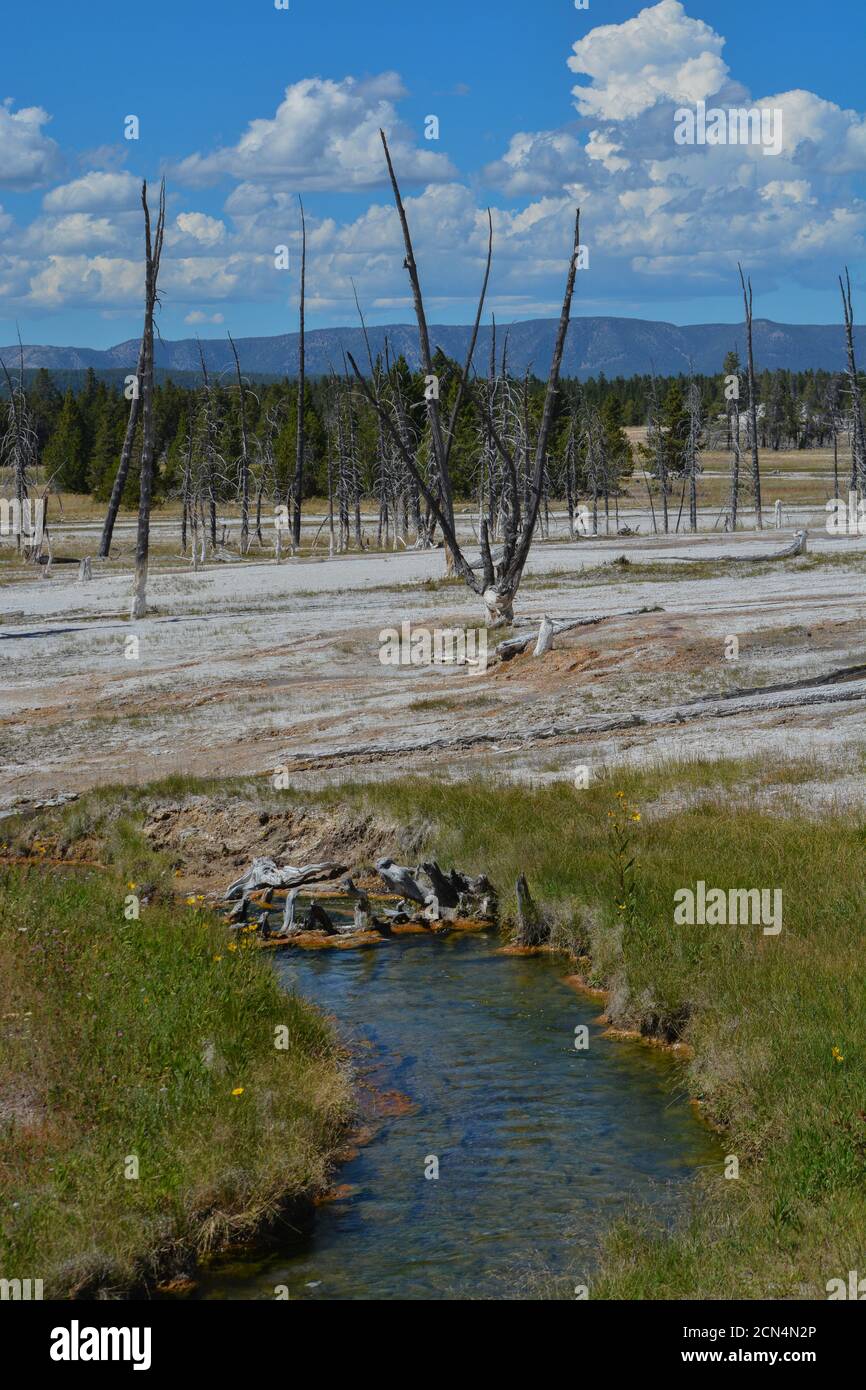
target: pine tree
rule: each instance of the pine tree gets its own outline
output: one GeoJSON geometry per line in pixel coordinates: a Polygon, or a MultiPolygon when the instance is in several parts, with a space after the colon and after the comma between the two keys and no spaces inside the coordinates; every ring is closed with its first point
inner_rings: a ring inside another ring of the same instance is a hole
{"type": "Polygon", "coordinates": [[[88,463],[84,425],[76,399],[70,387],[66,393],[55,429],[43,452],[43,462],[47,475],[53,478],[57,489],[81,493],[86,492],[88,487],[88,463]]]}
{"type": "Polygon", "coordinates": [[[92,494],[97,500],[107,501],[111,493],[119,455],[122,447],[126,421],[126,416],[117,397],[113,395],[106,397],[96,422],[93,443],[90,454],[89,481],[92,494]]]}

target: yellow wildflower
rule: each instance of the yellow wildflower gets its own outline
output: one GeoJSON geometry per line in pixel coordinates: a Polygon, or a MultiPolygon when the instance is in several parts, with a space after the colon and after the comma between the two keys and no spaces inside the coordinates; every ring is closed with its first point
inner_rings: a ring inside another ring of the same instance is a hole
{"type": "Polygon", "coordinates": [[[834,1061],[838,1063],[844,1062],[844,1056],[838,1046],[834,1046],[832,1049],[832,1056],[834,1061]]]}
{"type": "Polygon", "coordinates": [[[233,1089],[232,1096],[236,1098],[240,1096],[244,1093],[244,1087],[238,1087],[233,1089]]]}

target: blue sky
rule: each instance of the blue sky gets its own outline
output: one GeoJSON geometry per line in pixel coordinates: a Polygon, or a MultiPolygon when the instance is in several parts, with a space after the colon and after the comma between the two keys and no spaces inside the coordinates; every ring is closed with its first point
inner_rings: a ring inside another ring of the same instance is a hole
{"type": "Polygon", "coordinates": [[[571,0],[440,1],[429,7],[385,0],[293,0],[285,13],[266,0],[157,0],[134,10],[109,0],[91,0],[83,7],[45,0],[16,13],[0,64],[0,342],[12,339],[16,320],[26,341],[107,345],[140,332],[139,218],[134,181],[167,172],[169,207],[161,330],[165,337],[266,334],[295,328],[296,273],[273,270],[273,246],[296,239],[296,194],[302,191],[308,220],[310,325],[353,322],[350,277],[372,322],[406,321],[410,316],[394,218],[371,133],[385,119],[409,209],[432,320],[467,321],[483,252],[483,208],[493,207],[496,243],[491,302],[500,321],[555,313],[574,202],[580,201],[591,268],[579,279],[577,310],[689,322],[737,319],[735,264],[740,257],[754,274],[757,313],[784,321],[837,321],[835,276],[846,258],[863,289],[866,29],[860,0],[686,0],[644,4],[597,0],[579,12],[571,0]],[[671,114],[687,97],[717,105],[768,104],[783,111],[787,140],[779,159],[754,151],[674,149],[671,114]],[[141,139],[122,140],[123,117],[140,116],[141,139]],[[424,140],[424,117],[439,116],[440,140],[424,140]],[[579,83],[592,94],[582,104],[572,92],[579,83]]]}

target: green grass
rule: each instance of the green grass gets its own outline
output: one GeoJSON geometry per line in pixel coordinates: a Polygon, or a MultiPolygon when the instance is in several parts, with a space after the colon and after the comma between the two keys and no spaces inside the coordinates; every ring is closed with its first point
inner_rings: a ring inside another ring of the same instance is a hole
{"type": "MultiPolygon", "coordinates": [[[[188,1270],[206,1253],[259,1233],[323,1188],[349,1108],[350,1081],[329,1027],[310,1005],[281,991],[265,958],[250,950],[229,948],[229,933],[199,908],[171,904],[166,866],[150,853],[130,818],[113,820],[103,856],[110,870],[0,870],[0,1275],[43,1279],[46,1298],[105,1290],[120,1292],[188,1270]],[[130,883],[148,884],[153,901],[135,922],[123,916],[130,883]],[[274,1046],[280,1024],[288,1028],[286,1049],[274,1046]],[[133,1156],[138,1160],[138,1179],[126,1177],[133,1156]]],[[[68,811],[69,831],[91,830],[84,807],[68,811]]]]}

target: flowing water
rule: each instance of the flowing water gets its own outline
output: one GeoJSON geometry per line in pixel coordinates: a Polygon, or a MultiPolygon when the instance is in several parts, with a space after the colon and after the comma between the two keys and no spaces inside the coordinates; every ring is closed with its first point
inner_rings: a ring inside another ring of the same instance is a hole
{"type": "Polygon", "coordinates": [[[590,1281],[598,1234],[630,1205],[646,1202],[671,1221],[688,1200],[688,1184],[699,1164],[718,1163],[718,1148],[681,1093],[676,1066],[667,1054],[602,1038],[597,1005],[563,984],[564,962],[551,956],[515,957],[496,954],[502,939],[493,931],[479,935],[406,937],[372,949],[344,951],[284,951],[274,958],[281,982],[334,1015],[343,1037],[358,1049],[364,1078],[387,1091],[400,1091],[414,1103],[385,1119],[375,1136],[335,1177],[346,1195],[318,1210],[312,1234],[292,1249],[210,1271],[200,1291],[205,1298],[274,1298],[276,1286],[287,1285],[290,1298],[489,1298],[573,1294],[573,1285],[590,1281]],[[576,1027],[589,1026],[589,1049],[576,1050],[576,1027]]]}

